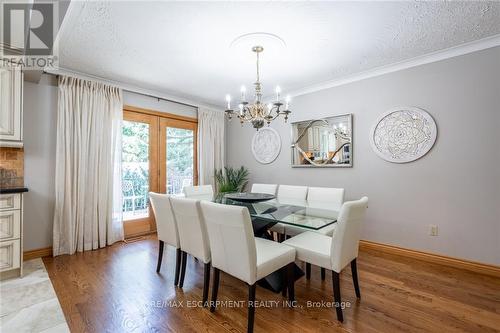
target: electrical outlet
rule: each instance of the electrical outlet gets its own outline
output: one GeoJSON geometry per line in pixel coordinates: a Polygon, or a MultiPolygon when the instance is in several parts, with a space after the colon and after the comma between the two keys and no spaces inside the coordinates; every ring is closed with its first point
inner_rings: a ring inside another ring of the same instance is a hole
{"type": "Polygon", "coordinates": [[[437,225],[429,225],[429,235],[432,236],[438,236],[438,229],[437,225]]]}

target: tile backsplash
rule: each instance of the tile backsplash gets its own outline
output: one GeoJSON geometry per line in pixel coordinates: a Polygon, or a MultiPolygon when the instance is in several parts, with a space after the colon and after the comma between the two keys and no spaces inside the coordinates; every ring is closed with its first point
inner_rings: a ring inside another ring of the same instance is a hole
{"type": "Polygon", "coordinates": [[[0,186],[23,186],[24,168],[24,150],[21,148],[14,148],[0,147],[0,186]]]}

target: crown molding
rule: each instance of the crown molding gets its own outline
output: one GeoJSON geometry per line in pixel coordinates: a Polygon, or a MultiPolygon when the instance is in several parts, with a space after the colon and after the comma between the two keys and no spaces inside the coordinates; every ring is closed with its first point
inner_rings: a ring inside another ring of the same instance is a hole
{"type": "MultiPolygon", "coordinates": [[[[448,48],[423,55],[399,62],[379,67],[362,72],[310,85],[300,88],[290,90],[288,93],[291,97],[295,97],[339,86],[411,68],[479,51],[495,47],[500,46],[500,33],[489,37],[448,48]]],[[[185,98],[154,90],[142,88],[122,82],[107,79],[60,67],[56,69],[45,69],[46,73],[57,75],[66,75],[91,80],[98,81],[107,84],[116,86],[128,91],[163,99],[182,104],[194,107],[201,107],[217,111],[221,111],[223,106],[212,104],[208,104],[196,98],[185,98]]],[[[272,100],[272,96],[266,96],[263,101],[272,100]]]]}
{"type": "Polygon", "coordinates": [[[414,67],[439,61],[495,47],[500,46],[500,34],[499,34],[467,43],[430,53],[420,56],[399,62],[384,66],[379,67],[351,75],[310,85],[289,91],[290,96],[294,97],[311,93],[326,89],[343,85],[370,78],[398,71],[414,67]]]}
{"type": "Polygon", "coordinates": [[[216,111],[221,111],[222,109],[220,106],[204,103],[202,101],[194,99],[180,97],[155,90],[142,88],[137,86],[114,80],[110,80],[105,78],[84,73],[61,67],[56,68],[47,68],[43,71],[48,74],[57,75],[62,75],[74,77],[87,80],[96,81],[105,84],[115,86],[127,91],[155,98],[157,98],[184,105],[196,108],[204,108],[216,111]]]}

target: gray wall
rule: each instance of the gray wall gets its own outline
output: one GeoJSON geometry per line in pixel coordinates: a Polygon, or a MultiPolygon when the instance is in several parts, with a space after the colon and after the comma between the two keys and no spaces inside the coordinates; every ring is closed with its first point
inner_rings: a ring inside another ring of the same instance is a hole
{"type": "MultiPolygon", "coordinates": [[[[55,195],[54,183],[55,165],[55,155],[57,112],[57,82],[54,76],[44,74],[39,84],[24,81],[24,127],[25,185],[29,188],[29,192],[24,195],[24,251],[52,246],[52,230],[55,195]]],[[[197,109],[179,104],[165,101],[129,92],[124,92],[124,104],[149,109],[192,117],[197,117],[197,109]]]]}
{"type": "Polygon", "coordinates": [[[55,77],[43,74],[39,84],[24,81],[24,107],[23,114],[24,120],[23,124],[24,140],[24,181],[29,190],[24,196],[24,238],[23,251],[48,247],[52,244],[52,230],[54,203],[55,198],[54,191],[55,159],[56,149],[57,91],[55,77]]]}
{"type": "Polygon", "coordinates": [[[227,148],[228,164],[234,166],[244,165],[250,169],[252,182],[340,187],[346,188],[347,200],[367,195],[370,199],[367,219],[362,232],[363,239],[493,264],[500,264],[500,47],[491,49],[348,84],[297,97],[293,100],[292,121],[296,121],[347,113],[353,113],[354,133],[354,167],[346,169],[303,169],[290,167],[290,126],[278,118],[272,125],[282,137],[282,150],[277,160],[268,166],[255,162],[250,149],[250,143],[255,131],[248,124],[242,129],[237,122],[228,123],[227,148]],[[380,114],[395,106],[417,106],[426,110],[435,118],[438,128],[438,138],[432,150],[420,160],[406,164],[393,164],[380,159],[371,149],[368,138],[371,128],[380,114]],[[428,235],[428,224],[438,224],[439,234],[436,238],[428,235]]]}

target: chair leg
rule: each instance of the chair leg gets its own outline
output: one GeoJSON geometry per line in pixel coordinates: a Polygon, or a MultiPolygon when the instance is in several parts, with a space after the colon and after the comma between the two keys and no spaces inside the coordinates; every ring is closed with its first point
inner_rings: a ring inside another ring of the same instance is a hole
{"type": "Polygon", "coordinates": [[[295,280],[295,264],[294,262],[287,264],[287,280],[288,296],[290,304],[292,304],[295,300],[294,286],[295,280]]]}
{"type": "Polygon", "coordinates": [[[286,298],[288,286],[288,271],[287,266],[285,266],[281,268],[282,278],[282,286],[283,284],[282,291],[282,296],[286,298]]]}
{"type": "Polygon", "coordinates": [[[321,267],[321,280],[324,281],[326,277],[326,272],[325,268],[321,267]]]}
{"type": "Polygon", "coordinates": [[[254,285],[249,285],[249,296],[248,301],[249,299],[248,306],[248,316],[247,331],[248,333],[252,333],[253,331],[255,312],[255,301],[256,287],[256,283],[252,284],[254,285]]]}
{"type": "Polygon", "coordinates": [[[309,280],[311,276],[311,265],[310,263],[306,263],[306,279],[308,279],[309,280]]]}
{"type": "Polygon", "coordinates": [[[182,252],[180,248],[177,248],[176,251],[176,261],[175,272],[174,285],[176,285],[177,286],[179,282],[179,276],[181,265],[181,258],[182,252]]]}
{"type": "Polygon", "coordinates": [[[164,241],[160,240],[159,241],[159,248],[158,259],[156,271],[158,274],[160,271],[162,260],[164,249],[164,241]]]}
{"type": "Polygon", "coordinates": [[[210,269],[211,265],[210,262],[204,264],[204,277],[203,296],[203,300],[202,298],[203,303],[203,307],[205,307],[207,306],[208,296],[209,287],[210,275],[210,269]]]}
{"type": "Polygon", "coordinates": [[[182,256],[181,271],[180,276],[179,287],[182,288],[183,286],[185,275],[186,268],[187,264],[187,253],[183,251],[182,252],[182,256]]]}
{"type": "Polygon", "coordinates": [[[356,259],[353,259],[351,262],[351,267],[353,282],[355,290],[356,296],[358,298],[360,298],[360,290],[359,286],[357,270],[357,266],[356,259]]]}
{"type": "Polygon", "coordinates": [[[217,297],[217,296],[219,285],[220,272],[219,269],[214,267],[213,270],[213,279],[212,292],[212,296],[210,310],[212,312],[214,312],[216,307],[217,297]]]}
{"type": "Polygon", "coordinates": [[[343,322],[343,315],[341,306],[341,302],[340,285],[339,273],[332,271],[332,277],[334,296],[334,300],[336,308],[337,319],[341,322],[343,322]]]}

